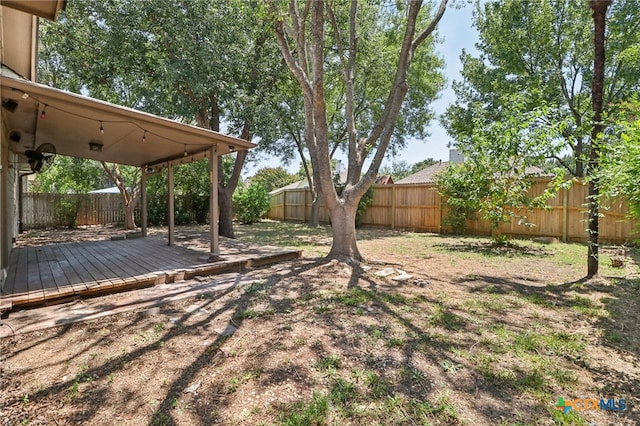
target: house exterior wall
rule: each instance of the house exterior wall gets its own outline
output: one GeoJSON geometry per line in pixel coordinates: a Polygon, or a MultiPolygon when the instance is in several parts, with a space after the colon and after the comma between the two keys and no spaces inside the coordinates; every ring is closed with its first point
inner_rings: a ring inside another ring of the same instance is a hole
{"type": "Polygon", "coordinates": [[[4,120],[0,120],[0,238],[0,289],[4,284],[8,263],[9,253],[11,246],[7,244],[8,230],[8,213],[10,210],[8,193],[9,193],[8,183],[9,179],[8,175],[9,165],[8,156],[9,158],[8,139],[5,134],[4,120]]]}
{"type": "MultiPolygon", "coordinates": [[[[5,117],[6,111],[3,107],[0,116],[0,289],[4,286],[10,254],[18,231],[19,173],[17,155],[11,151],[11,143],[8,137],[9,128],[6,124],[5,117]]],[[[38,22],[36,16],[2,5],[0,9],[0,55],[3,65],[9,66],[13,71],[28,79],[34,79],[35,75],[37,44],[37,32],[38,22]]],[[[34,6],[26,2],[14,2],[14,8],[22,3],[26,6],[34,6]]],[[[56,3],[51,3],[51,7],[60,8],[56,3]]]]}
{"type": "Polygon", "coordinates": [[[17,167],[18,159],[16,154],[11,151],[10,141],[7,134],[7,127],[5,124],[4,119],[0,119],[0,288],[2,288],[7,274],[7,270],[9,259],[9,255],[18,232],[18,222],[19,182],[19,171],[17,167]]]}

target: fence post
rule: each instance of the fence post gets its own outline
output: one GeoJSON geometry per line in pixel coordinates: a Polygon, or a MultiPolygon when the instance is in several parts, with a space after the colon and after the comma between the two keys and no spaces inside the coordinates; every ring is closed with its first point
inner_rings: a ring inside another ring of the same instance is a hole
{"type": "Polygon", "coordinates": [[[395,225],[396,205],[396,184],[392,184],[392,196],[391,217],[391,230],[395,229],[395,225]]]}
{"type": "Polygon", "coordinates": [[[309,192],[309,191],[306,187],[304,190],[304,203],[303,218],[303,222],[307,223],[307,214],[306,216],[307,210],[307,196],[309,192]]]}
{"type": "Polygon", "coordinates": [[[438,220],[437,225],[438,233],[442,233],[442,214],[443,212],[442,197],[438,191],[436,191],[435,195],[436,203],[438,214],[438,220]]]}
{"type": "Polygon", "coordinates": [[[286,198],[287,190],[284,190],[283,193],[283,209],[282,220],[285,221],[286,219],[286,198]]]}
{"type": "Polygon", "coordinates": [[[568,194],[569,188],[564,188],[563,193],[563,205],[562,228],[562,241],[567,243],[568,237],[568,194]]]}

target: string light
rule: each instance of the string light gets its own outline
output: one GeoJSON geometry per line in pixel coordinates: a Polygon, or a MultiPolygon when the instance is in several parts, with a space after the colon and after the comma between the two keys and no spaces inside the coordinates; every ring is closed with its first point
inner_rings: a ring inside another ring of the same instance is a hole
{"type": "Polygon", "coordinates": [[[187,147],[185,143],[185,146],[184,155],[182,156],[186,157],[188,156],[187,147]]]}
{"type": "MultiPolygon", "coordinates": [[[[159,139],[175,144],[182,144],[185,148],[184,154],[185,152],[188,157],[187,146],[182,142],[180,142],[167,137],[162,134],[153,132],[143,128],[140,124],[133,120],[102,120],[73,112],[57,106],[46,103],[39,99],[38,97],[19,89],[15,89],[22,92],[22,98],[25,99],[31,98],[40,105],[44,105],[40,115],[40,119],[46,119],[46,110],[49,108],[74,116],[99,123],[99,129],[101,134],[104,134],[104,123],[117,123],[130,124],[142,130],[143,130],[142,142],[146,142],[146,137],[147,133],[155,136],[159,139]]],[[[205,147],[211,145],[208,143],[190,143],[189,146],[205,147]]],[[[214,145],[214,151],[216,151],[216,145],[214,145]]],[[[232,151],[236,147],[232,145],[233,146],[232,151]]]]}

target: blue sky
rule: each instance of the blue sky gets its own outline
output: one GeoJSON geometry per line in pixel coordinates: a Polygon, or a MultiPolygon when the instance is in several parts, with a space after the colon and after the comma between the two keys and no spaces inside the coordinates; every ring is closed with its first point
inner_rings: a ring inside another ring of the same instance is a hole
{"type": "MultiPolygon", "coordinates": [[[[466,4],[460,9],[449,7],[439,24],[438,29],[440,37],[444,41],[437,47],[445,62],[445,73],[447,84],[439,99],[432,105],[436,114],[442,114],[450,104],[455,103],[455,95],[452,89],[453,80],[461,80],[460,73],[462,66],[460,58],[463,49],[472,54],[478,54],[474,44],[478,41],[478,33],[472,26],[472,17],[473,5],[466,4]]],[[[439,160],[449,160],[449,150],[447,146],[451,139],[440,124],[438,120],[434,120],[430,127],[431,136],[427,139],[411,141],[403,152],[394,159],[389,158],[386,162],[403,160],[411,164],[430,157],[439,160]]]]}
{"type": "MultiPolygon", "coordinates": [[[[452,87],[453,80],[460,80],[460,71],[462,67],[459,57],[463,49],[473,54],[477,51],[474,44],[478,41],[477,31],[472,26],[472,17],[473,5],[462,2],[456,2],[464,6],[459,9],[449,6],[438,26],[438,33],[442,42],[436,47],[445,61],[445,74],[447,81],[446,87],[441,94],[441,98],[434,102],[433,108],[437,115],[443,113],[449,105],[455,101],[455,97],[452,87]]],[[[431,136],[425,140],[413,140],[409,142],[407,148],[394,158],[389,157],[383,162],[383,166],[388,165],[392,162],[405,161],[412,164],[430,157],[439,160],[448,160],[449,156],[448,144],[451,140],[437,120],[433,120],[429,129],[431,136]]],[[[268,158],[247,167],[246,174],[250,176],[262,167],[276,167],[282,165],[281,160],[274,158],[268,158]]],[[[296,158],[286,167],[291,173],[298,170],[300,160],[296,158]]],[[[342,155],[343,163],[346,156],[342,155]]]]}

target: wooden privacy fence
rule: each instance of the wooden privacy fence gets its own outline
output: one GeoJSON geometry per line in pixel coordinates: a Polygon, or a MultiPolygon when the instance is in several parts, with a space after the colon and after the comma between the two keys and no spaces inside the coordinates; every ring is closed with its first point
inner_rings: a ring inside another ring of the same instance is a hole
{"type": "MultiPolygon", "coordinates": [[[[447,212],[446,203],[438,192],[434,184],[396,184],[392,185],[374,185],[374,196],[362,219],[362,225],[378,226],[427,232],[441,233],[449,230],[443,222],[447,212]]],[[[535,237],[540,236],[555,237],[564,241],[584,241],[588,239],[585,201],[587,194],[587,185],[581,182],[576,182],[570,188],[561,190],[547,203],[550,209],[534,209],[524,212],[532,226],[521,224],[515,219],[500,226],[499,231],[506,235],[535,237]]],[[[624,200],[612,199],[604,203],[600,209],[601,215],[599,227],[601,241],[606,242],[620,243],[638,238],[636,222],[627,218],[628,206],[624,200]]],[[[273,193],[271,197],[271,208],[267,215],[269,219],[280,220],[308,221],[311,213],[312,196],[308,189],[291,189],[273,193]]],[[[491,235],[491,225],[487,220],[473,220],[466,223],[470,233],[478,235],[491,235]]],[[[549,178],[537,178],[529,191],[531,196],[542,194],[549,182],[549,178]]],[[[320,205],[320,222],[329,222],[329,217],[324,205],[320,205]]]]}
{"type": "Polygon", "coordinates": [[[75,225],[104,225],[112,223],[124,223],[124,212],[121,194],[58,194],[36,193],[23,193],[22,198],[22,224],[25,229],[62,226],[69,225],[75,214],[75,225]]]}

